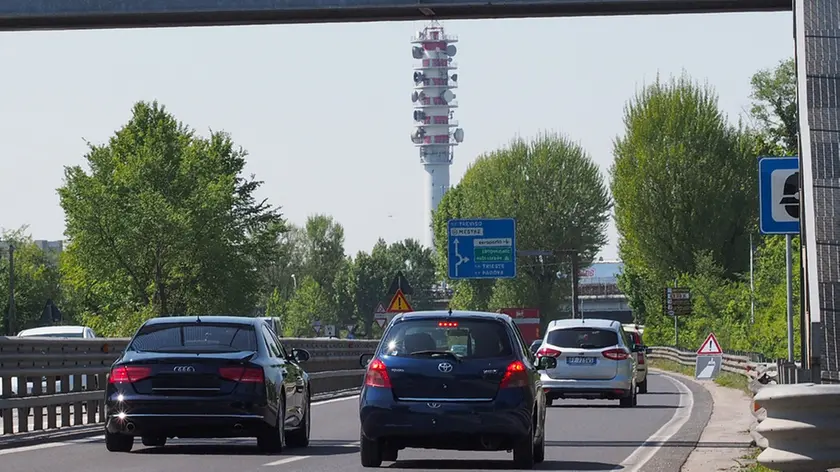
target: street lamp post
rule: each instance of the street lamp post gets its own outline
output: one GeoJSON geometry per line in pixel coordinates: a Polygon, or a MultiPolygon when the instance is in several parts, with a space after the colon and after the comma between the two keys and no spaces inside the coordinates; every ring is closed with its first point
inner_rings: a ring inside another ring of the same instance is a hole
{"type": "Polygon", "coordinates": [[[16,331],[15,328],[16,317],[15,288],[15,280],[14,259],[15,245],[10,243],[9,246],[9,306],[7,322],[7,335],[13,336],[16,331]]]}

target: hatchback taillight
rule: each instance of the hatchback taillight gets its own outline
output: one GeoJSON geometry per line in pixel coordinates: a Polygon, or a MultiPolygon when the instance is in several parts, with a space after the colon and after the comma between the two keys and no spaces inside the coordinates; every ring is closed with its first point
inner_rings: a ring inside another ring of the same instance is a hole
{"type": "Polygon", "coordinates": [[[150,377],[152,372],[152,368],[145,366],[130,366],[120,366],[112,368],[109,377],[109,383],[134,383],[150,377]]]}
{"type": "Polygon", "coordinates": [[[558,350],[551,348],[546,347],[542,347],[537,351],[536,356],[539,357],[558,357],[562,352],[558,350]]]}
{"type": "Polygon", "coordinates": [[[638,356],[638,364],[645,364],[645,356],[643,353],[639,353],[638,356]]]}
{"type": "Polygon", "coordinates": [[[368,366],[365,379],[365,385],[370,387],[391,388],[391,382],[385,364],[379,359],[373,359],[368,366]]]}
{"type": "Polygon", "coordinates": [[[614,348],[616,349],[611,349],[603,351],[602,354],[605,358],[612,360],[620,361],[621,360],[625,360],[629,358],[629,353],[625,350],[621,348],[614,348]]]}
{"type": "Polygon", "coordinates": [[[500,388],[507,388],[526,387],[529,383],[529,379],[526,367],[521,361],[513,361],[507,368],[503,378],[500,383],[500,388]]]}

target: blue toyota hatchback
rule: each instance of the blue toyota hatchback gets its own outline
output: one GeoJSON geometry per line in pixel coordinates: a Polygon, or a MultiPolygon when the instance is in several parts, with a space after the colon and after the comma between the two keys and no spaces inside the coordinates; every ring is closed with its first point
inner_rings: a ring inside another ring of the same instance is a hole
{"type": "Polygon", "coordinates": [[[406,448],[442,449],[472,451],[513,451],[513,460],[518,468],[529,469],[544,460],[546,403],[539,371],[556,366],[556,359],[545,357],[536,360],[511,318],[505,314],[473,312],[431,311],[396,315],[387,328],[375,353],[363,355],[360,360],[367,370],[360,398],[360,454],[363,467],[379,467],[383,461],[396,462],[399,450],[406,448]]]}

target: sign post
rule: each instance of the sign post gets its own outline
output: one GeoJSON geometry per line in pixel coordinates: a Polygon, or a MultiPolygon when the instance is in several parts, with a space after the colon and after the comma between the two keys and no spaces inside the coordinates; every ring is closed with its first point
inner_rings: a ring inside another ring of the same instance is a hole
{"type": "Polygon", "coordinates": [[[510,218],[505,219],[457,219],[449,220],[447,225],[448,243],[448,274],[450,279],[496,279],[516,277],[516,221],[510,218]]]}
{"type": "Polygon", "coordinates": [[[374,320],[380,328],[384,328],[384,326],[387,321],[387,313],[382,303],[380,302],[374,311],[374,320]]]}
{"type": "Polygon", "coordinates": [[[710,333],[697,351],[695,371],[695,378],[699,380],[710,380],[715,378],[719,375],[722,365],[722,358],[723,352],[714,334],[710,333]]]}
{"type": "Polygon", "coordinates": [[[788,360],[794,362],[794,357],[793,299],[792,288],[792,236],[800,233],[800,194],[799,161],[798,157],[764,157],[759,160],[759,176],[760,228],[761,234],[784,234],[786,238],[786,271],[788,360]]]}
{"type": "Polygon", "coordinates": [[[692,306],[691,293],[689,288],[681,288],[675,287],[673,288],[665,288],[663,296],[663,309],[665,314],[674,318],[675,338],[674,345],[679,346],[678,325],[678,317],[692,314],[692,306]]]}

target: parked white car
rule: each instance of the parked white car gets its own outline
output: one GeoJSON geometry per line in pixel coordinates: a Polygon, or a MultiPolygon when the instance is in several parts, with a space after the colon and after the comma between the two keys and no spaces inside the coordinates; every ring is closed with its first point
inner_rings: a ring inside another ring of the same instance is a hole
{"type": "MultiPolygon", "coordinates": [[[[33,328],[24,330],[18,333],[17,337],[22,338],[59,338],[82,339],[92,339],[97,337],[91,328],[83,326],[46,326],[48,327],[33,328]]],[[[11,378],[11,395],[18,395],[18,378],[11,378]]],[[[34,389],[31,377],[27,382],[27,395],[31,395],[34,389]]],[[[47,390],[47,380],[45,376],[42,380],[42,394],[45,394],[47,390]]],[[[62,392],[61,380],[55,380],[56,393],[62,392]]],[[[68,379],[69,385],[68,391],[72,390],[74,383],[74,376],[70,375],[68,379]]],[[[86,376],[83,376],[81,383],[83,391],[87,389],[87,383],[86,376]]],[[[3,395],[3,386],[0,382],[0,395],[3,395]]]]}

